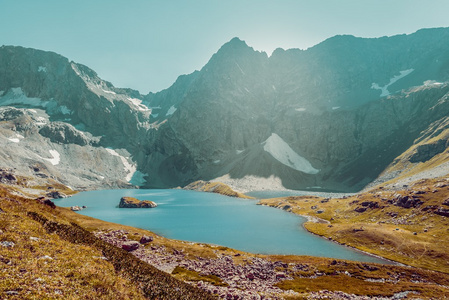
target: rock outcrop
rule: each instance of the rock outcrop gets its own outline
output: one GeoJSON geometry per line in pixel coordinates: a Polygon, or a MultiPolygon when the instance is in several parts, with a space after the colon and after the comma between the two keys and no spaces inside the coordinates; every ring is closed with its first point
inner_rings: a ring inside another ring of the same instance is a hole
{"type": "Polygon", "coordinates": [[[147,244],[153,241],[153,237],[151,236],[142,236],[139,242],[141,244],[147,244]]]}
{"type": "Polygon", "coordinates": [[[157,204],[154,202],[149,200],[145,200],[141,201],[135,198],[131,197],[122,197],[120,200],[119,206],[117,207],[122,208],[152,208],[157,207],[157,204]]]}
{"type": "Polygon", "coordinates": [[[127,241],[123,243],[121,247],[126,251],[130,252],[135,250],[139,248],[140,245],[139,242],[133,241],[127,241]]]}

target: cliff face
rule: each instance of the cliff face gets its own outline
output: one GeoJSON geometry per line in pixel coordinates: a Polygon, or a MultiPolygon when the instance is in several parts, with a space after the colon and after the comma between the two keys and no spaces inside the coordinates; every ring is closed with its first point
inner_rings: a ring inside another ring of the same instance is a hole
{"type": "MultiPolygon", "coordinates": [[[[177,165],[192,166],[187,177],[209,179],[225,176],[241,181],[250,176],[268,178],[272,176],[279,178],[285,188],[303,188],[318,186],[329,189],[358,190],[376,178],[399,155],[413,145],[414,140],[433,122],[442,117],[447,111],[446,105],[439,105],[439,109],[432,109],[449,91],[445,83],[449,77],[449,45],[444,42],[449,40],[449,29],[434,29],[389,38],[365,39],[348,36],[336,36],[306,51],[277,49],[270,58],[254,50],[236,38],[223,46],[199,72],[183,76],[169,89],[157,94],[150,94],[145,99],[150,107],[158,106],[161,113],[151,117],[161,125],[159,129],[161,135],[169,136],[184,146],[181,152],[170,154],[169,160],[176,160],[177,165]],[[295,152],[309,161],[313,167],[321,171],[316,174],[308,174],[285,166],[262,149],[264,143],[274,132],[295,152]]],[[[166,146],[160,153],[171,147],[166,142],[166,146]]]]}
{"type": "Polygon", "coordinates": [[[217,179],[238,188],[246,184],[252,189],[275,186],[297,189],[316,187],[327,189],[350,191],[359,190],[382,174],[382,181],[419,163],[445,153],[447,143],[430,138],[445,139],[438,132],[446,129],[444,119],[449,111],[446,102],[449,86],[449,28],[425,30],[409,35],[371,39],[337,36],[307,50],[276,50],[270,57],[249,47],[242,41],[236,38],[225,44],[200,71],[179,77],[172,87],[159,93],[143,96],[129,89],[119,89],[102,80],[91,70],[53,53],[15,47],[0,47],[0,105],[21,110],[22,116],[10,117],[15,114],[12,108],[4,109],[3,115],[10,118],[3,132],[6,139],[16,134],[41,140],[59,151],[60,156],[83,166],[92,182],[98,182],[94,175],[129,182],[132,175],[147,187],[173,187],[187,184],[198,179],[211,180],[217,179]],[[102,163],[113,157],[122,170],[119,176],[110,162],[102,163]],[[93,157],[91,149],[101,152],[93,157]],[[95,164],[84,162],[101,161],[95,164]]]}
{"type": "Polygon", "coordinates": [[[2,166],[16,168],[21,172],[33,176],[34,169],[45,170],[43,175],[78,189],[129,186],[129,182],[136,170],[136,159],[129,156],[143,157],[139,139],[144,138],[149,127],[149,115],[151,111],[138,100],[139,94],[134,91],[114,88],[111,84],[98,78],[95,72],[84,66],[74,63],[55,53],[17,47],[2,46],[0,50],[0,115],[3,121],[0,127],[3,155],[1,159],[2,166]]]}

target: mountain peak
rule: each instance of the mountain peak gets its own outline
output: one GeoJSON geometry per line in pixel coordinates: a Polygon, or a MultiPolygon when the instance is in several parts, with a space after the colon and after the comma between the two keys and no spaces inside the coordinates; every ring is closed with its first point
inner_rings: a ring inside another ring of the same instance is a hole
{"type": "Polygon", "coordinates": [[[235,37],[223,45],[212,57],[208,63],[204,68],[207,68],[218,63],[220,65],[224,63],[226,64],[230,60],[234,61],[235,60],[243,61],[247,60],[251,60],[255,58],[267,58],[266,53],[257,51],[247,45],[246,42],[237,37],[235,37]]]}
{"type": "Polygon", "coordinates": [[[230,41],[226,43],[220,48],[218,52],[227,51],[236,51],[248,49],[254,50],[250,47],[246,44],[246,42],[237,37],[235,37],[230,40],[230,41]]]}

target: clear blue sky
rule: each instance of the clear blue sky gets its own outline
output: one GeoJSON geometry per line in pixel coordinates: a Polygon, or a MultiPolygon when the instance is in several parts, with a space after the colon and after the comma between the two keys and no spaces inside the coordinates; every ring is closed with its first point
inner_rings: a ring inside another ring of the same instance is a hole
{"type": "Polygon", "coordinates": [[[234,37],[238,37],[246,41],[249,46],[269,54],[277,47],[306,49],[332,36],[339,34],[350,34],[362,37],[378,37],[413,32],[421,28],[438,27],[449,27],[449,0],[266,0],[127,0],[0,0],[0,45],[15,45],[53,51],[92,68],[104,79],[112,82],[115,86],[135,88],[144,93],[151,91],[155,92],[168,87],[182,74],[187,74],[201,68],[222,45],[234,37]]]}

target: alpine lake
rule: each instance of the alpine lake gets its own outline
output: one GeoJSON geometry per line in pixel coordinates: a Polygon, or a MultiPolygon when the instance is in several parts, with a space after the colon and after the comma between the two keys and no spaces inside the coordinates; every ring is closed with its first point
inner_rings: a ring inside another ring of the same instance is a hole
{"type": "Polygon", "coordinates": [[[218,194],[176,189],[134,189],[132,190],[104,190],[84,192],[79,193],[69,198],[54,200],[55,204],[62,207],[81,206],[87,207],[77,213],[106,221],[140,228],[149,230],[157,234],[173,239],[219,245],[253,253],[266,254],[285,254],[327,257],[365,262],[388,263],[388,261],[378,258],[314,235],[306,231],[302,225],[307,219],[282,210],[258,205],[256,200],[233,198],[218,194]],[[154,208],[117,208],[121,198],[125,196],[134,197],[140,200],[150,200],[156,202],[158,206],[154,208]]]}

